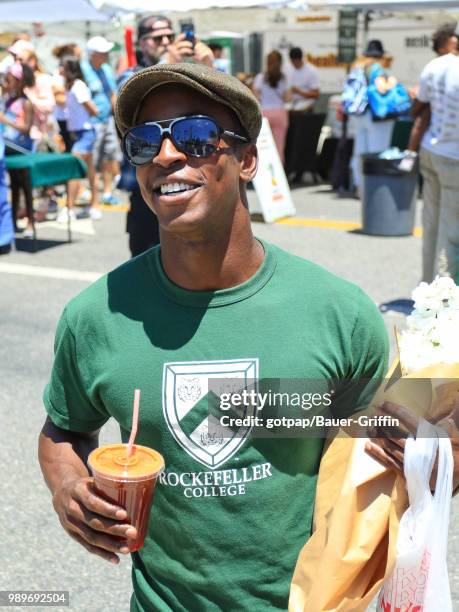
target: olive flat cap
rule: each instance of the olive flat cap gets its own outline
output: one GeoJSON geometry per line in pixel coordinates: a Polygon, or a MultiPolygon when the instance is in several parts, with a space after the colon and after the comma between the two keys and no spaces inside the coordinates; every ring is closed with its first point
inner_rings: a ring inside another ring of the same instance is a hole
{"type": "Polygon", "coordinates": [[[142,102],[151,91],[160,86],[169,83],[181,84],[192,88],[215,101],[229,107],[236,115],[251,141],[255,142],[260,131],[262,118],[260,106],[256,98],[248,87],[232,76],[200,64],[183,62],[178,64],[160,64],[146,68],[134,73],[126,82],[119,93],[115,109],[115,118],[119,131],[123,134],[136,124],[137,116],[142,102]]]}

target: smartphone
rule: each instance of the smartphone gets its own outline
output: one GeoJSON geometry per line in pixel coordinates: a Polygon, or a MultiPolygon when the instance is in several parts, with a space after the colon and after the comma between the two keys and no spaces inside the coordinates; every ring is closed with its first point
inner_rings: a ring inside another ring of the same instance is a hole
{"type": "Polygon", "coordinates": [[[192,43],[192,44],[194,48],[195,40],[195,30],[193,21],[189,20],[182,20],[181,19],[180,24],[181,33],[185,34],[185,40],[186,40],[192,43]]]}

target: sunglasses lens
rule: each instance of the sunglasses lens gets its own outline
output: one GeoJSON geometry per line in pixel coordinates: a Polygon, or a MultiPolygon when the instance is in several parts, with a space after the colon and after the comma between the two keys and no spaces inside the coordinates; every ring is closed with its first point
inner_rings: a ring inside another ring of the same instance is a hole
{"type": "Polygon", "coordinates": [[[159,126],[151,125],[143,125],[132,128],[125,138],[125,151],[130,162],[135,165],[142,165],[150,162],[156,155],[159,149],[161,141],[161,131],[159,126]]]}
{"type": "Polygon", "coordinates": [[[177,122],[172,127],[172,136],[177,146],[186,154],[193,157],[206,157],[211,155],[216,151],[220,137],[217,125],[211,120],[206,118],[190,117],[177,122]]]}
{"type": "Polygon", "coordinates": [[[166,39],[171,43],[173,42],[175,37],[174,34],[167,34],[169,35],[159,36],[153,36],[152,38],[155,44],[159,45],[159,44],[163,43],[164,39],[166,39]]]}

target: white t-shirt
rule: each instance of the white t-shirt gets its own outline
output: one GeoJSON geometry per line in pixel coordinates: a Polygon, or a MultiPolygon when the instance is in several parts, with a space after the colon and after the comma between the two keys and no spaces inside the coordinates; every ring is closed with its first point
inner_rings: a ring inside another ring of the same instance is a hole
{"type": "Polygon", "coordinates": [[[264,73],[259,73],[254,80],[254,87],[260,94],[260,104],[263,109],[280,108],[284,108],[284,101],[283,97],[288,88],[286,77],[282,77],[275,88],[271,87],[265,79],[264,73]]]}
{"type": "Polygon", "coordinates": [[[431,109],[431,119],[429,127],[422,140],[422,147],[436,154],[450,158],[459,160],[459,56],[447,54],[429,62],[421,74],[418,98],[420,102],[429,102],[431,109]]]}
{"type": "MultiPolygon", "coordinates": [[[[308,91],[314,89],[319,89],[320,86],[318,69],[305,61],[300,68],[296,68],[291,64],[287,71],[288,87],[297,87],[303,90],[308,91]]],[[[297,110],[305,110],[313,105],[316,100],[305,98],[299,94],[293,92],[292,99],[292,109],[297,110]]]]}
{"type": "Polygon", "coordinates": [[[89,89],[85,83],[78,78],[73,84],[70,90],[66,92],[66,99],[68,112],[67,121],[67,127],[69,131],[74,131],[91,129],[93,127],[90,121],[90,115],[86,108],[82,104],[91,100],[91,94],[89,89]]]}

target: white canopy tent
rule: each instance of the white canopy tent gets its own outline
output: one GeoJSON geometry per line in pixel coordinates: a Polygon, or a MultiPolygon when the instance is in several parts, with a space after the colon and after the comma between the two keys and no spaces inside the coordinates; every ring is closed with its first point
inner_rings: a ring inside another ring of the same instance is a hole
{"type": "Polygon", "coordinates": [[[266,7],[278,8],[287,6],[291,6],[295,7],[303,5],[307,6],[307,3],[299,0],[247,0],[155,0],[154,4],[151,0],[94,0],[94,4],[99,7],[114,9],[121,11],[137,13],[149,13],[186,12],[217,8],[243,8],[266,7]]]}
{"type": "Polygon", "coordinates": [[[32,23],[36,22],[43,23],[73,22],[78,21],[104,22],[109,20],[108,16],[100,12],[87,0],[0,0],[0,25],[20,22],[23,23],[32,23]]]}
{"type": "Polygon", "coordinates": [[[409,11],[418,12],[427,9],[433,9],[437,10],[446,9],[455,9],[459,10],[459,0],[327,0],[324,6],[331,8],[351,8],[364,10],[393,11],[409,11]]]}

